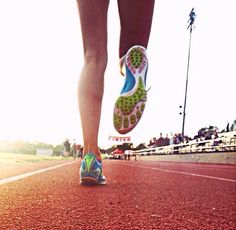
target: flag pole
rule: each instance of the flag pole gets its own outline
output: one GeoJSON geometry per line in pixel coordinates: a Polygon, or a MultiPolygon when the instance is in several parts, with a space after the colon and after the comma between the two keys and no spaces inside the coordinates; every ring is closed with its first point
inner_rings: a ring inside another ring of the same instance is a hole
{"type": "Polygon", "coordinates": [[[184,106],[183,109],[183,115],[182,132],[182,139],[184,139],[185,120],[186,116],[186,111],[187,95],[188,84],[189,72],[190,57],[191,47],[191,38],[192,34],[193,26],[196,16],[195,12],[193,7],[189,15],[189,17],[190,17],[188,21],[189,23],[187,29],[191,30],[190,31],[189,42],[188,54],[187,69],[186,83],[185,88],[184,106]]]}

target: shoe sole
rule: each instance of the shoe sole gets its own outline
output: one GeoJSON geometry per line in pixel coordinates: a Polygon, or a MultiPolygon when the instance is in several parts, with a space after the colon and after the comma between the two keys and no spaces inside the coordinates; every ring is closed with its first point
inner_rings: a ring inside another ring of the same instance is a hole
{"type": "Polygon", "coordinates": [[[80,183],[84,185],[94,185],[98,184],[98,180],[94,179],[96,178],[88,177],[84,177],[80,179],[80,183]]]}
{"type": "Polygon", "coordinates": [[[147,93],[145,87],[145,83],[141,75],[145,68],[144,74],[146,74],[147,64],[147,60],[143,50],[139,47],[133,47],[128,51],[126,60],[125,61],[126,67],[130,70],[137,82],[135,89],[130,91],[132,92],[128,95],[121,95],[116,101],[114,109],[113,117],[113,121],[115,129],[121,134],[125,134],[131,131],[138,123],[141,118],[144,111],[147,99],[147,93]]]}
{"type": "Polygon", "coordinates": [[[96,178],[88,177],[82,177],[84,178],[80,179],[80,183],[83,185],[105,185],[106,183],[106,181],[105,180],[101,181],[94,179],[96,178]]]}

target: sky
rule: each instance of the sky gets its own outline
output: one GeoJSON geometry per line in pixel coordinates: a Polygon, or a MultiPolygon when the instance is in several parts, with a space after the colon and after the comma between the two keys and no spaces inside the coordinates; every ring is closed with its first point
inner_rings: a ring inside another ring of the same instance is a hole
{"type": "MultiPolygon", "coordinates": [[[[77,85],[79,76],[83,63],[83,53],[79,17],[75,0],[0,0],[0,140],[19,140],[42,141],[55,144],[64,142],[64,138],[75,139],[77,143],[82,143],[82,135],[77,102],[77,85]]],[[[148,143],[151,138],[172,133],[181,133],[182,127],[182,119],[180,105],[184,104],[185,85],[187,73],[187,64],[189,40],[190,33],[187,29],[189,13],[194,6],[197,16],[192,36],[185,127],[185,134],[193,137],[200,128],[212,125],[217,126],[221,131],[228,123],[236,119],[235,93],[236,77],[236,44],[234,0],[178,0],[156,0],[151,34],[148,49],[149,66],[147,84],[151,88],[148,92],[148,99],[143,117],[135,129],[125,136],[130,136],[133,143],[148,143]]],[[[109,136],[120,136],[113,127],[113,107],[123,85],[125,79],[119,75],[118,58],[119,32],[120,28],[117,7],[117,1],[112,0],[109,7],[108,22],[108,52],[109,58],[105,78],[105,87],[99,136],[99,146],[108,147],[114,143],[109,140],[109,136]]]]}

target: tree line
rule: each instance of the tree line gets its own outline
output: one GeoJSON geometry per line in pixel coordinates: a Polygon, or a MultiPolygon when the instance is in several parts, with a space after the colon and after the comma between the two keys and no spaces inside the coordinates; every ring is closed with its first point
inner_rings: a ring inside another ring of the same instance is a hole
{"type": "Polygon", "coordinates": [[[41,142],[37,142],[21,141],[13,141],[15,142],[7,141],[0,141],[0,153],[7,153],[26,154],[30,154],[35,155],[37,149],[53,149],[53,155],[58,156],[63,152],[64,148],[63,144],[61,144],[54,146],[51,144],[49,144],[41,142]]]}

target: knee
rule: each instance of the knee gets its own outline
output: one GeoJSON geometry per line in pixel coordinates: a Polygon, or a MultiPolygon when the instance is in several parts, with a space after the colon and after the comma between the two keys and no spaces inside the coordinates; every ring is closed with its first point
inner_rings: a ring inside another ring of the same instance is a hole
{"type": "Polygon", "coordinates": [[[107,64],[107,54],[106,50],[105,52],[99,52],[94,51],[90,52],[86,52],[85,55],[85,65],[93,65],[91,66],[96,67],[97,71],[99,71],[99,70],[103,72],[105,72],[105,71],[107,64]]]}

